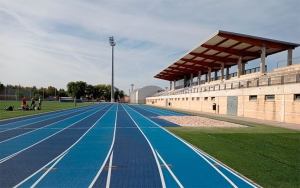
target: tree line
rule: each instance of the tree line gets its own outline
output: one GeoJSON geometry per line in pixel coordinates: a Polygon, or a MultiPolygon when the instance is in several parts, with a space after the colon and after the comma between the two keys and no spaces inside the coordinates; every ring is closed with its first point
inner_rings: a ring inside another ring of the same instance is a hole
{"type": "MultiPolygon", "coordinates": [[[[26,87],[19,85],[4,85],[0,83],[0,92],[4,91],[6,89],[4,88],[18,89],[15,94],[16,95],[21,99],[24,95],[19,91],[21,90],[25,90],[33,92],[33,94],[34,98],[38,99],[40,97],[48,98],[51,96],[56,96],[57,99],[61,97],[71,97],[82,98],[86,98],[89,100],[99,100],[110,101],[111,99],[111,85],[100,84],[96,85],[87,84],[86,82],[81,81],[78,81],[74,82],[69,82],[67,85],[67,90],[62,89],[58,89],[52,86],[48,86],[47,88],[42,87],[38,88],[36,86],[30,87],[26,87]]],[[[123,98],[125,94],[123,90],[120,90],[116,87],[114,87],[114,97],[115,101],[117,101],[123,98]]]]}

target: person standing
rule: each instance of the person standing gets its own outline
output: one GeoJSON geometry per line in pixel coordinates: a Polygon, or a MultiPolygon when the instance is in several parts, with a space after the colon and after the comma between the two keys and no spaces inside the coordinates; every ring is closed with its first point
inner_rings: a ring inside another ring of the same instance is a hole
{"type": "Polygon", "coordinates": [[[22,102],[25,106],[26,104],[26,98],[24,96],[22,99],[22,102]]]}
{"type": "Polygon", "coordinates": [[[39,109],[41,110],[42,101],[40,97],[39,98],[39,109]]]}
{"type": "Polygon", "coordinates": [[[32,106],[35,106],[35,100],[33,96],[31,100],[31,104],[30,108],[32,108],[32,106]]]}

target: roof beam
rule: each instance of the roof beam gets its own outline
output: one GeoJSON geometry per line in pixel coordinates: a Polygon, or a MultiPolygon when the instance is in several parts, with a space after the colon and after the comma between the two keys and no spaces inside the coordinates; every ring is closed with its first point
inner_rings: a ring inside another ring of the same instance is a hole
{"type": "Polygon", "coordinates": [[[244,36],[240,36],[223,33],[219,33],[218,36],[234,40],[249,44],[260,47],[264,44],[267,48],[287,49],[291,49],[290,48],[294,49],[296,47],[294,46],[285,44],[269,41],[264,40],[255,38],[252,38],[244,36]]]}
{"type": "Polygon", "coordinates": [[[260,54],[258,53],[252,52],[241,50],[232,49],[228,48],[215,46],[204,44],[200,46],[214,50],[230,54],[231,55],[241,56],[243,57],[247,56],[256,57],[256,58],[260,57],[260,54]]]}
{"type": "Polygon", "coordinates": [[[204,58],[207,59],[213,60],[221,62],[237,62],[237,59],[235,58],[221,57],[212,55],[208,55],[202,54],[191,52],[190,55],[191,55],[204,58]]]}

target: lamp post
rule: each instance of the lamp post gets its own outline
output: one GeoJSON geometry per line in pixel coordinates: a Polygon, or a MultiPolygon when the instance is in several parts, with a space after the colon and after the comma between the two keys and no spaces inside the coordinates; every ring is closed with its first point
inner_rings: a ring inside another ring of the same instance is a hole
{"type": "Polygon", "coordinates": [[[111,91],[111,101],[113,104],[114,100],[114,47],[116,44],[114,41],[114,39],[112,35],[110,38],[109,36],[109,42],[112,47],[112,76],[111,91]]]}
{"type": "Polygon", "coordinates": [[[130,91],[133,91],[133,88],[134,84],[131,84],[132,90],[130,91]]]}

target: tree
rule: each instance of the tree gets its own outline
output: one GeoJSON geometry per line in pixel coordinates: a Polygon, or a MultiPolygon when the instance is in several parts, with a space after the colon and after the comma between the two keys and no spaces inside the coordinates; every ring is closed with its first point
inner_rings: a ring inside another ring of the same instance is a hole
{"type": "Polygon", "coordinates": [[[5,88],[5,87],[1,82],[0,84],[0,92],[4,90],[5,88]]]}
{"type": "Polygon", "coordinates": [[[94,86],[89,84],[89,85],[86,86],[85,91],[86,96],[88,100],[92,98],[93,96],[94,86]]]}
{"type": "Polygon", "coordinates": [[[80,97],[85,95],[85,89],[87,85],[87,83],[82,81],[79,81],[75,82],[69,82],[67,85],[67,94],[73,97],[80,98],[80,97]]]}
{"type": "Polygon", "coordinates": [[[16,95],[18,99],[20,99],[24,97],[24,94],[18,91],[16,91],[15,94],[16,95]]]}

